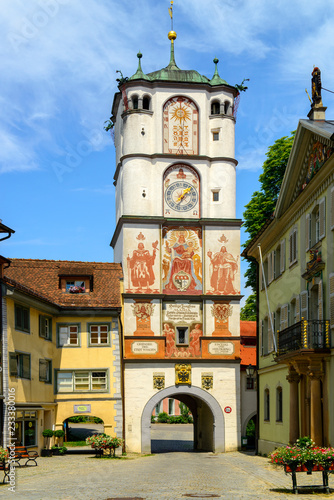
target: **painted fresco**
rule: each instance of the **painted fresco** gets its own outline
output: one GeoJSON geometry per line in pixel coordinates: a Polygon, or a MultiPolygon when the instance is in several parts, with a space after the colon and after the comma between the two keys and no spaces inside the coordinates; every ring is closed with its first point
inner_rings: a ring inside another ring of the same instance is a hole
{"type": "Polygon", "coordinates": [[[175,227],[171,228],[163,228],[163,247],[162,259],[163,281],[163,291],[167,294],[198,294],[202,293],[202,244],[201,228],[196,228],[175,227]]]}
{"type": "Polygon", "coordinates": [[[158,244],[158,240],[154,241],[150,243],[146,240],[146,236],[141,232],[136,237],[136,247],[132,251],[128,253],[126,261],[127,270],[126,275],[126,293],[159,293],[159,278],[157,270],[158,258],[157,260],[158,244]]]}
{"type": "Polygon", "coordinates": [[[140,335],[138,336],[146,335],[150,336],[155,334],[151,329],[151,317],[154,313],[155,304],[142,300],[137,300],[132,306],[133,314],[136,318],[136,329],[133,335],[140,335]]]}
{"type": "Polygon", "coordinates": [[[211,247],[211,241],[208,247],[207,256],[209,260],[209,285],[207,294],[228,295],[236,295],[240,294],[239,273],[239,255],[235,256],[228,250],[234,246],[223,233],[216,241],[219,243],[214,243],[211,247]]]}
{"type": "Polygon", "coordinates": [[[176,345],[176,334],[174,324],[165,322],[163,325],[163,330],[162,334],[166,337],[166,345],[165,358],[182,358],[197,357],[197,358],[201,356],[200,339],[203,334],[202,329],[202,324],[197,323],[190,325],[189,332],[189,346],[182,346],[176,345]]]}

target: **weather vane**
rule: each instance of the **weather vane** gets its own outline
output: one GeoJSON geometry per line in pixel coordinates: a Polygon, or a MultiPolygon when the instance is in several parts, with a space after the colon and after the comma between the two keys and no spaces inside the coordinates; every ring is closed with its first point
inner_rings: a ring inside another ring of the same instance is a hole
{"type": "Polygon", "coordinates": [[[174,4],[173,0],[171,2],[171,6],[168,8],[169,14],[171,18],[171,31],[173,31],[173,2],[174,4]]]}

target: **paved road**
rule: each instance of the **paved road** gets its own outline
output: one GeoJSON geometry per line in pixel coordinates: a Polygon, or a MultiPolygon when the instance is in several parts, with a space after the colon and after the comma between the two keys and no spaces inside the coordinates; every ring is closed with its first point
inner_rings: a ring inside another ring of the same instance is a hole
{"type": "MultiPolygon", "coordinates": [[[[291,478],[280,469],[273,468],[265,457],[257,457],[250,453],[241,453],[237,452],[221,454],[205,453],[170,452],[146,456],[129,455],[126,459],[105,460],[83,455],[71,455],[62,457],[38,458],[38,467],[23,468],[16,471],[16,496],[21,500],[132,500],[136,499],[155,500],[182,500],[215,498],[233,500],[264,500],[275,499],[290,500],[294,498],[306,500],[317,498],[334,498],[334,489],[329,495],[305,493],[301,495],[291,495],[291,478]]],[[[168,430],[152,431],[152,436],[166,442],[166,436],[178,433],[179,441],[189,442],[189,432],[176,428],[168,430]]],[[[311,476],[302,473],[297,476],[300,484],[318,484],[321,480],[321,473],[315,473],[311,476]]],[[[12,498],[7,485],[0,484],[0,498],[12,498]]],[[[334,488],[334,477],[330,477],[330,485],[334,488]]]]}

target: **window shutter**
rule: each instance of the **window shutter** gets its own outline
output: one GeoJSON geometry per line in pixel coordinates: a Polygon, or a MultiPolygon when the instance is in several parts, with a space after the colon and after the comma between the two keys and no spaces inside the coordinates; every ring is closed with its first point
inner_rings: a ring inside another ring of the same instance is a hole
{"type": "Polygon", "coordinates": [[[334,327],[334,273],[331,273],[329,276],[329,292],[330,312],[330,326],[333,327],[334,327]]]}
{"type": "Polygon", "coordinates": [[[261,290],[263,290],[264,286],[263,277],[262,266],[260,262],[259,267],[259,281],[261,286],[261,290]]]}
{"type": "Polygon", "coordinates": [[[272,279],[273,281],[276,277],[275,269],[276,253],[274,250],[272,253],[272,279]]]}
{"type": "Polygon", "coordinates": [[[39,335],[44,338],[46,337],[45,318],[44,316],[40,315],[39,318],[39,327],[40,331],[39,335]]]}
{"type": "Polygon", "coordinates": [[[281,309],[281,330],[283,330],[288,327],[288,304],[284,304],[281,309]]]}
{"type": "Polygon", "coordinates": [[[285,270],[285,239],[283,239],[280,244],[280,271],[282,274],[285,270]]]}
{"type": "Polygon", "coordinates": [[[39,362],[39,379],[42,381],[46,381],[47,379],[47,375],[48,363],[46,360],[40,359],[39,362]]]}
{"type": "Polygon", "coordinates": [[[273,350],[272,345],[272,329],[270,315],[268,318],[268,336],[267,341],[268,351],[267,351],[268,353],[272,351],[273,350]]]}
{"type": "Polygon", "coordinates": [[[16,353],[9,353],[9,361],[10,375],[13,376],[18,376],[18,359],[16,353]]]}
{"type": "Polygon", "coordinates": [[[269,253],[268,256],[267,261],[268,259],[268,283],[269,285],[272,281],[272,253],[269,253]]]}
{"type": "Polygon", "coordinates": [[[290,265],[292,264],[293,260],[293,233],[291,233],[289,237],[289,261],[290,265]]]}
{"type": "Polygon", "coordinates": [[[301,316],[304,320],[308,320],[308,290],[301,292],[300,297],[300,302],[301,316]]]}
{"type": "Polygon", "coordinates": [[[322,198],[319,203],[319,227],[320,225],[319,232],[319,239],[323,239],[325,237],[326,229],[325,210],[325,205],[326,199],[324,198],[322,198]]]}
{"type": "Polygon", "coordinates": [[[295,313],[296,311],[296,322],[299,322],[300,320],[300,298],[299,294],[296,298],[295,313]]]}
{"type": "Polygon", "coordinates": [[[16,306],[15,307],[15,327],[20,329],[23,327],[22,316],[22,310],[20,307],[16,306]]]}
{"type": "Polygon", "coordinates": [[[334,230],[334,187],[332,187],[331,190],[330,210],[331,216],[331,230],[334,230]]]}
{"type": "Polygon", "coordinates": [[[318,319],[322,321],[323,319],[323,283],[321,279],[318,285],[318,319]]]}
{"type": "MultiPolygon", "coordinates": [[[[263,340],[264,336],[264,322],[265,321],[261,320],[261,332],[260,330],[261,336],[260,342],[261,352],[262,357],[264,353],[264,344],[263,340]]],[[[333,276],[334,278],[334,275],[333,276]]],[[[334,295],[333,296],[334,298],[334,295]]],[[[333,315],[334,317],[334,314],[333,315]]]]}
{"type": "Polygon", "coordinates": [[[305,239],[306,251],[308,251],[310,249],[311,245],[311,240],[310,242],[311,234],[311,214],[306,214],[305,234],[305,239]]]}
{"type": "Polygon", "coordinates": [[[294,246],[294,257],[293,255],[294,261],[296,261],[298,260],[298,254],[297,237],[297,230],[294,230],[293,234],[294,246]]]}

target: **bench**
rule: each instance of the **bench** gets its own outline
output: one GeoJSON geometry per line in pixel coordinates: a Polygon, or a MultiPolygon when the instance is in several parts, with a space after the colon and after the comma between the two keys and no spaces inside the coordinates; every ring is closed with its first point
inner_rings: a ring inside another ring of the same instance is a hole
{"type": "Polygon", "coordinates": [[[6,481],[6,477],[9,483],[10,480],[9,476],[10,468],[9,463],[8,463],[4,460],[2,461],[0,461],[0,471],[2,471],[4,472],[3,485],[6,481]]]}
{"type": "Polygon", "coordinates": [[[19,467],[26,466],[36,466],[38,465],[36,460],[39,456],[37,451],[28,451],[26,447],[17,445],[16,447],[15,445],[15,454],[13,458],[12,454],[12,450],[8,447],[8,452],[9,450],[10,457],[19,467]],[[24,465],[20,461],[25,461],[24,465]],[[29,463],[29,462],[33,462],[34,463],[29,463]]]}

